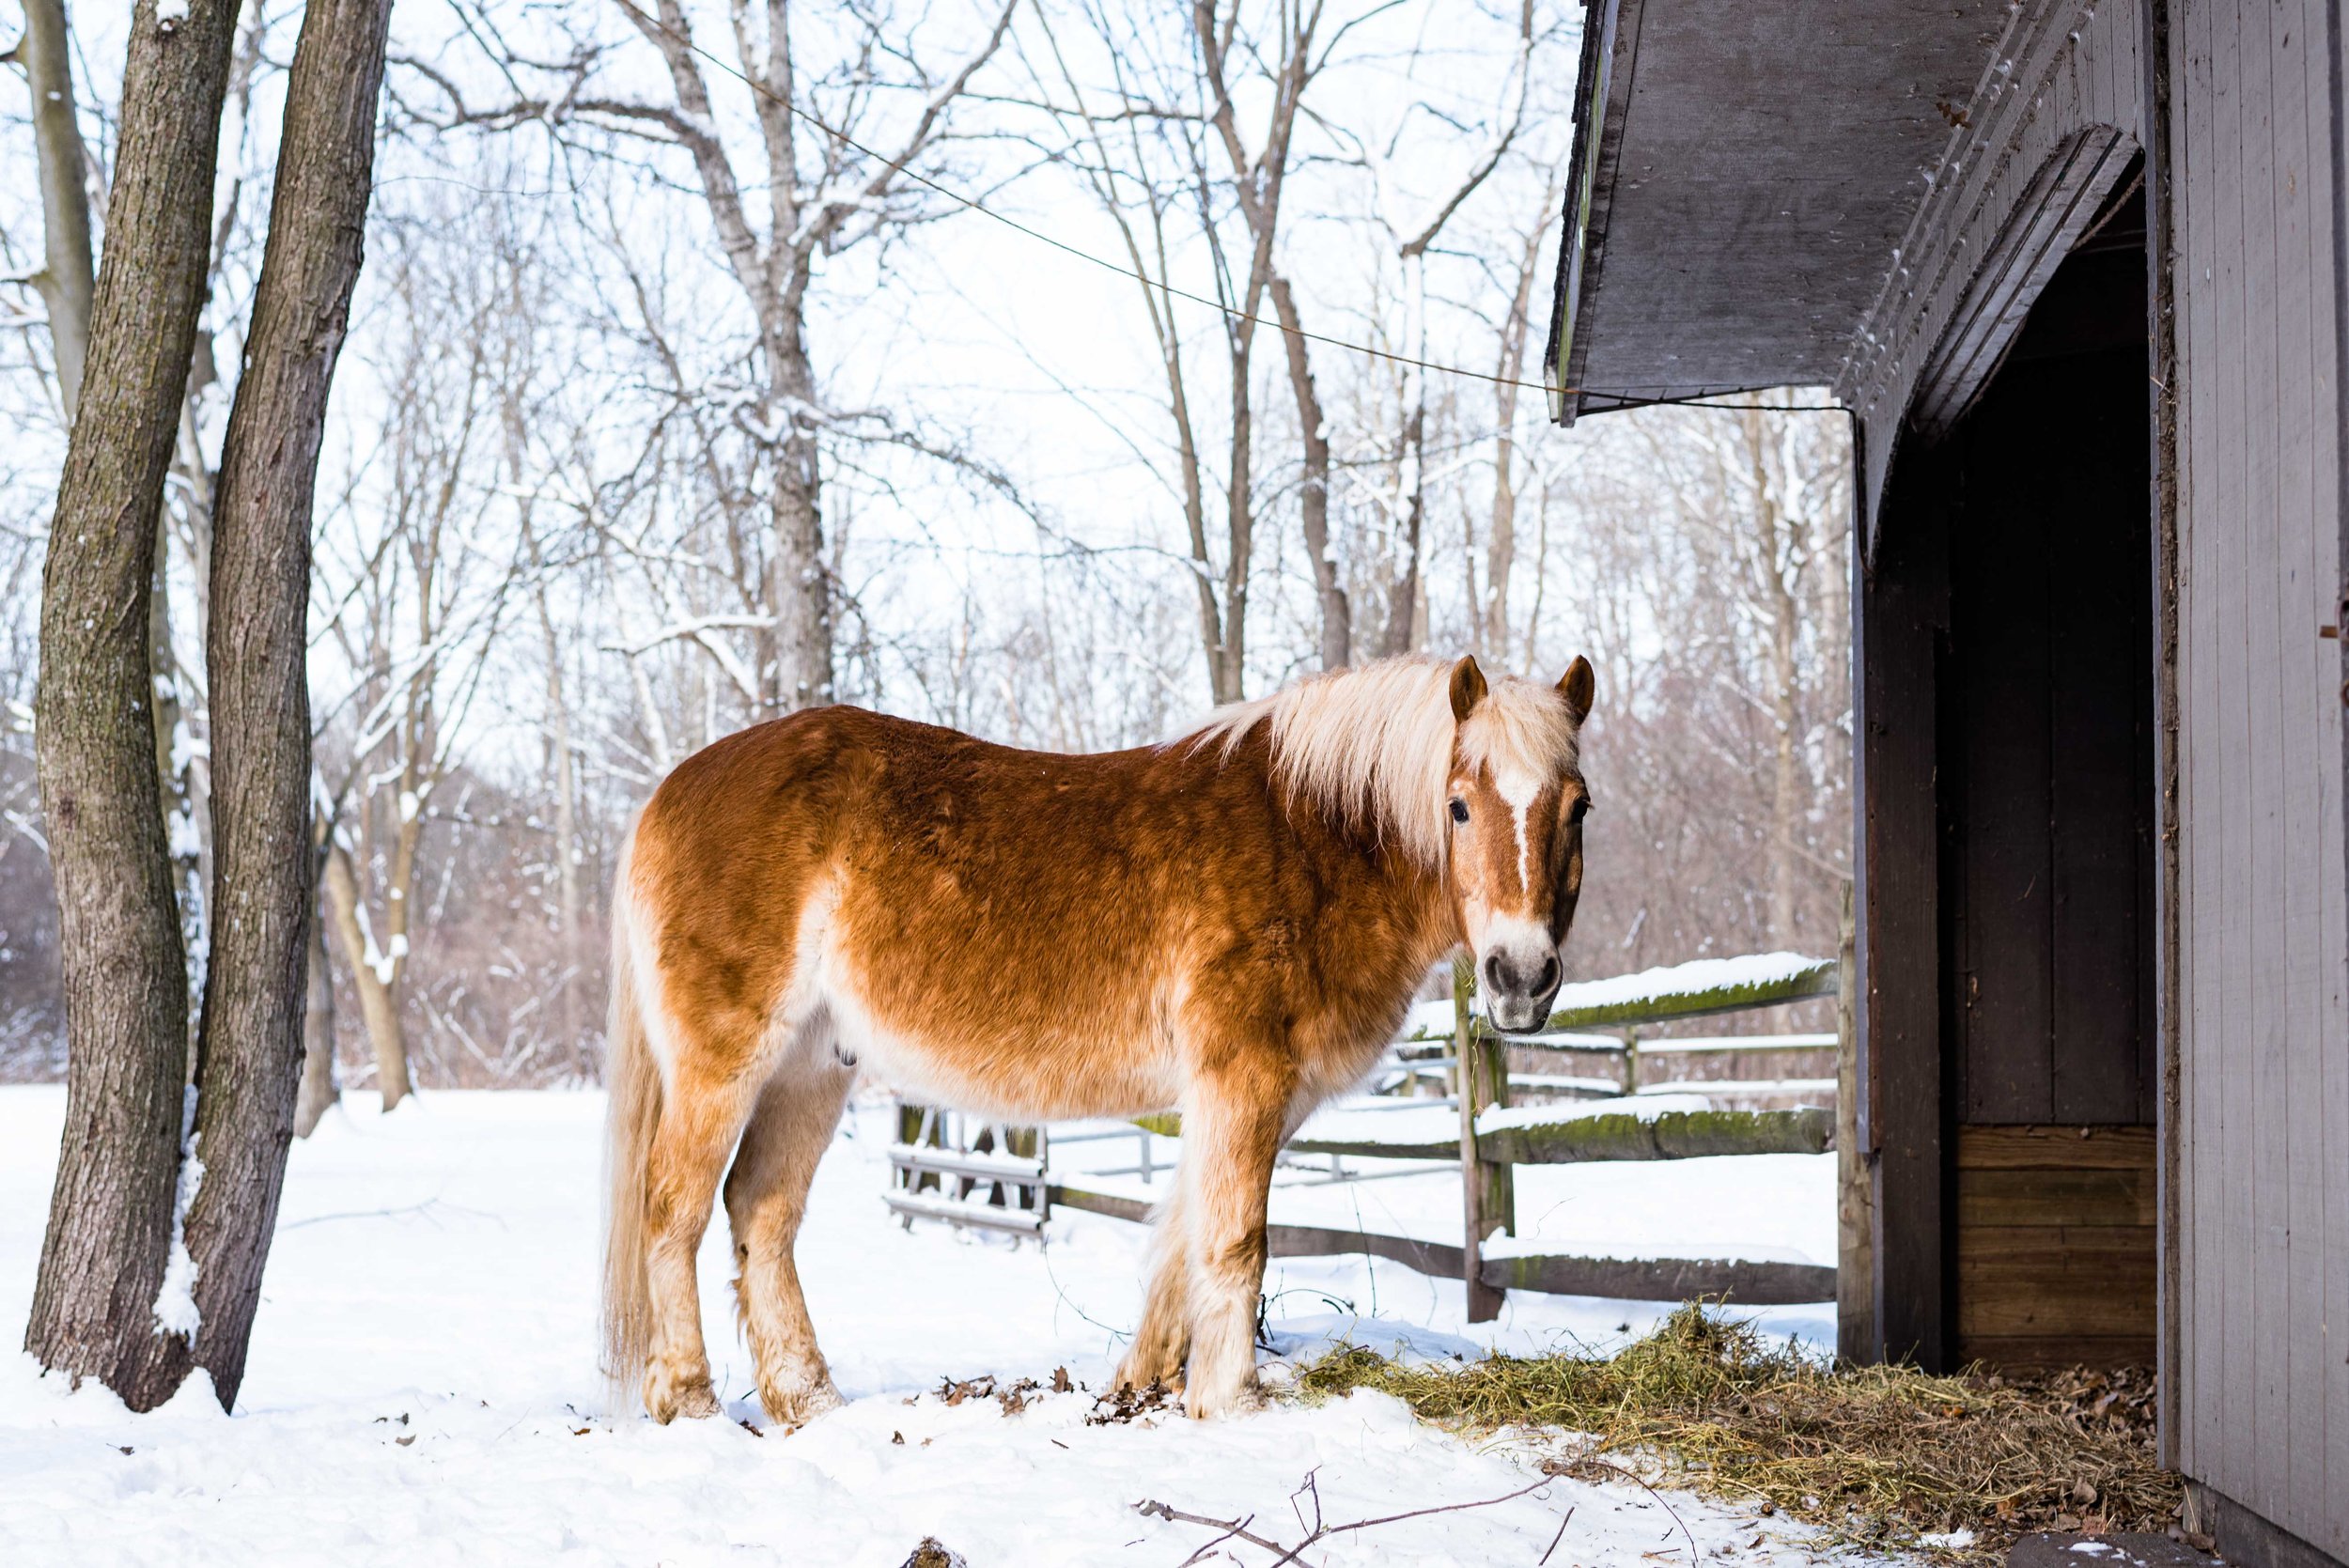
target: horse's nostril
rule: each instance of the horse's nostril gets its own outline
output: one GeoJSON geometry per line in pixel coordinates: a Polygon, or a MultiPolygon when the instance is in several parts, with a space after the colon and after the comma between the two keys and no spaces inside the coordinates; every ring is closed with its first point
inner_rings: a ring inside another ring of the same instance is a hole
{"type": "Polygon", "coordinates": [[[1533,989],[1536,994],[1548,993],[1558,984],[1560,977],[1560,966],[1558,960],[1554,955],[1545,958],[1533,989]]]}
{"type": "Polygon", "coordinates": [[[1497,993],[1506,991],[1508,987],[1499,954],[1487,955],[1483,967],[1486,982],[1489,990],[1497,993]]]}

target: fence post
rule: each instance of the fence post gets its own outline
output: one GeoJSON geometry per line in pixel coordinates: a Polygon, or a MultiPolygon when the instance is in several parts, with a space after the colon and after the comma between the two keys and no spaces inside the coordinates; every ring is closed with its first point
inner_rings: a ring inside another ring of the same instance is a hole
{"type": "Polygon", "coordinates": [[[1853,883],[1848,878],[1843,883],[1838,1001],[1838,1095],[1836,1129],[1839,1245],[1837,1267],[1838,1357],[1852,1362],[1875,1359],[1873,1192],[1869,1164],[1858,1133],[1859,1103],[1866,1087],[1859,1080],[1856,1030],[1859,983],[1853,883]]]}
{"type": "Polygon", "coordinates": [[[1626,1096],[1636,1095],[1640,1087],[1639,1030],[1635,1027],[1628,1027],[1623,1032],[1625,1046],[1623,1063],[1623,1094],[1626,1096]]]}
{"type": "Polygon", "coordinates": [[[1470,1009],[1476,981],[1471,958],[1455,958],[1454,972],[1455,1044],[1461,1126],[1461,1168],[1464,1206],[1463,1274],[1469,1323],[1486,1322],[1497,1318],[1506,1292],[1485,1284],[1481,1277],[1481,1242],[1498,1230],[1514,1233],[1514,1172],[1510,1164],[1485,1162],[1478,1155],[1475,1126],[1478,1112],[1487,1106],[1505,1106],[1508,1101],[1506,1044],[1478,1026],[1470,1009]]]}

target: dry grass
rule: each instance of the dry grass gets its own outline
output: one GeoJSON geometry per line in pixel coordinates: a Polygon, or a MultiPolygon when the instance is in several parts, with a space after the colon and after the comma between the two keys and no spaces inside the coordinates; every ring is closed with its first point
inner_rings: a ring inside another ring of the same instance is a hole
{"type": "Polygon", "coordinates": [[[1298,1388],[1308,1398],[1370,1387],[1400,1397],[1424,1420],[1478,1436],[1508,1428],[1547,1428],[1581,1437],[1552,1465],[1563,1473],[1606,1455],[1654,1481],[1750,1502],[1827,1528],[1839,1540],[1913,1548],[1922,1533],[1972,1529],[1970,1547],[1937,1551],[1945,1558],[1989,1559],[2028,1529],[2166,1530],[2182,1498],[2178,1478],[2155,1463],[2151,1373],[2076,1372],[2026,1380],[1977,1374],[1935,1377],[1903,1367],[1827,1367],[1792,1346],[1768,1343],[1747,1324],[1694,1303],[1678,1311],[1654,1334],[1610,1358],[1497,1358],[1459,1367],[1405,1366],[1361,1348],[1340,1348],[1301,1373],[1298,1388]]]}

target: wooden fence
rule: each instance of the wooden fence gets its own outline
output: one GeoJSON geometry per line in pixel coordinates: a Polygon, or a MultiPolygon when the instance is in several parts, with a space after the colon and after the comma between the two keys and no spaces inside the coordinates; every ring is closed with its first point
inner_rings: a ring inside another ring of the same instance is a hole
{"type": "MultiPolygon", "coordinates": [[[[1397,1048],[1444,1050],[1455,1087],[1456,1126],[1438,1132],[1423,1113],[1381,1129],[1381,1115],[1341,1117],[1289,1141],[1288,1154],[1456,1163],[1463,1178],[1463,1241],[1459,1245],[1352,1230],[1270,1224],[1267,1240],[1270,1256],[1374,1255],[1467,1284],[1470,1321],[1490,1320],[1509,1289],[1658,1301],[1723,1295],[1749,1306],[1824,1301],[1837,1296],[1835,1266],[1711,1258],[1631,1259],[1530,1254],[1486,1247],[1492,1236],[1516,1232],[1515,1166],[1824,1152],[1837,1144],[1837,1112],[1823,1109],[1580,1113],[1553,1106],[1511,1106],[1509,1049],[1619,1050],[1626,1061],[1621,1089],[1639,1090],[1640,1056],[1669,1052],[1674,1042],[1640,1042],[1639,1029],[1684,1019],[1770,1008],[1838,994],[1839,961],[1777,955],[1710,961],[1563,987],[1546,1028],[1536,1036],[1502,1039],[1473,1016],[1473,972],[1465,961],[1456,967],[1448,1036],[1424,1014],[1397,1048]]],[[[1138,1221],[1148,1219],[1147,1200],[1090,1188],[1050,1173],[1044,1129],[985,1128],[977,1149],[940,1148],[947,1124],[939,1112],[903,1107],[890,1203],[905,1219],[937,1218],[1034,1235],[1053,1204],[1138,1221]]],[[[1710,1048],[1811,1049],[1849,1038],[1848,1003],[1837,1036],[1701,1042],[1710,1048]]],[[[1179,1138],[1179,1115],[1137,1117],[1136,1133],[1179,1138]]],[[[1145,1137],[1142,1171],[1151,1168],[1145,1137]]]]}

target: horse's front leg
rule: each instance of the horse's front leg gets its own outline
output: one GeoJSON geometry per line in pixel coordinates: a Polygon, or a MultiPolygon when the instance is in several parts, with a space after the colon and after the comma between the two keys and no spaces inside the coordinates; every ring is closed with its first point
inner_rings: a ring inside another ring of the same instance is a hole
{"type": "Polygon", "coordinates": [[[1258,1056],[1234,1057],[1194,1079],[1184,1131],[1187,1239],[1189,1243],[1190,1353],[1185,1401],[1192,1418],[1209,1419],[1255,1406],[1257,1399],[1253,1333],[1267,1255],[1266,1229],[1269,1182],[1285,1126],[1294,1077],[1284,1062],[1269,1051],[1258,1056]]]}

